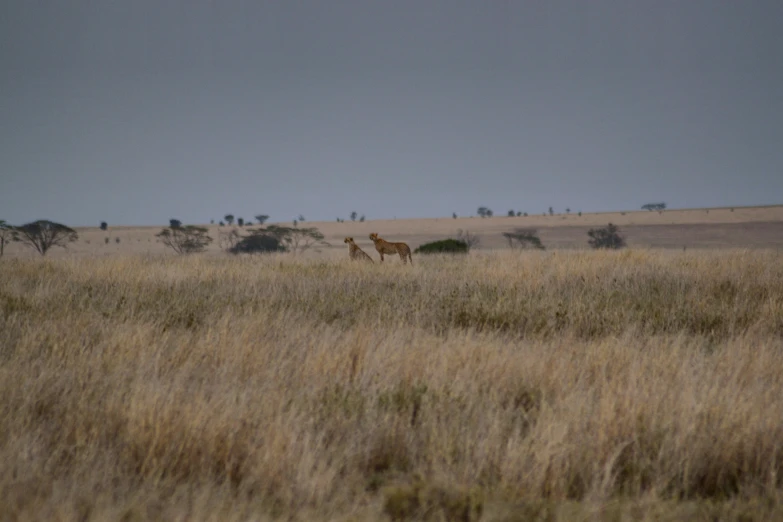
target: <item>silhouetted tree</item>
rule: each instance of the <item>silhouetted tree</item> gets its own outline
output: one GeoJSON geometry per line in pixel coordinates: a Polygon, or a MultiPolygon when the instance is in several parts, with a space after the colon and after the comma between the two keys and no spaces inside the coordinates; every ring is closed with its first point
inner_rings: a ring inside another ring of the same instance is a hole
{"type": "Polygon", "coordinates": [[[501,234],[507,239],[510,248],[514,249],[515,245],[521,248],[531,248],[544,250],[545,248],[537,234],[536,229],[526,229],[518,228],[511,232],[505,232],[501,234]]]}
{"type": "Polygon", "coordinates": [[[243,227],[244,225],[244,219],[241,217],[240,216],[237,220],[237,223],[239,227],[243,227]]]}
{"type": "Polygon", "coordinates": [[[78,238],[76,231],[64,225],[46,220],[38,220],[12,229],[12,239],[36,250],[43,256],[54,246],[66,248],[68,243],[76,241],[78,238]]]}
{"type": "Polygon", "coordinates": [[[258,214],[260,215],[256,215],[255,218],[259,225],[263,225],[269,218],[269,216],[268,215],[258,214]]]}
{"type": "Polygon", "coordinates": [[[550,206],[548,210],[549,215],[552,216],[554,213],[553,207],[550,206]]]}
{"type": "Polygon", "coordinates": [[[207,235],[207,229],[203,227],[199,227],[191,225],[182,226],[181,223],[177,226],[172,226],[163,229],[155,236],[160,238],[163,244],[171,248],[178,254],[189,254],[203,251],[213,239],[207,235]]]}
{"type": "Polygon", "coordinates": [[[175,219],[170,219],[170,228],[178,228],[182,226],[182,224],[181,220],[175,219]]]}
{"type": "Polygon", "coordinates": [[[515,217],[516,215],[515,211],[513,210],[509,210],[507,214],[509,218],[510,217],[515,217]]]}
{"type": "MultiPolygon", "coordinates": [[[[517,217],[520,217],[524,214],[520,211],[517,211],[517,217]]],[[[527,215],[526,212],[525,215],[527,215]]]]}
{"type": "Polygon", "coordinates": [[[224,216],[224,219],[229,226],[230,226],[233,224],[234,220],[234,215],[232,214],[228,214],[224,216]]]}
{"type": "Polygon", "coordinates": [[[482,218],[489,217],[492,215],[492,211],[488,208],[483,206],[477,209],[477,214],[482,218]]]}
{"type": "Polygon", "coordinates": [[[596,229],[590,229],[587,234],[590,238],[588,242],[591,247],[595,249],[618,249],[625,246],[625,240],[620,234],[619,228],[611,223],[609,223],[607,227],[596,229]]]}
{"type": "Polygon", "coordinates": [[[103,221],[100,224],[100,230],[105,231],[107,230],[108,226],[107,222],[103,221]]]}
{"type": "Polygon", "coordinates": [[[350,215],[351,222],[352,221],[356,221],[357,217],[358,217],[358,213],[356,211],[352,211],[350,215]]]}
{"type": "Polygon", "coordinates": [[[650,203],[642,205],[641,209],[651,211],[655,210],[660,211],[667,209],[666,208],[666,203],[664,202],[660,202],[658,203],[650,203]]]}
{"type": "Polygon", "coordinates": [[[569,208],[567,208],[565,209],[567,214],[570,214],[571,209],[569,208]]]}
{"type": "Polygon", "coordinates": [[[457,219],[458,217],[457,213],[455,211],[452,215],[453,219],[457,219]]]}
{"type": "Polygon", "coordinates": [[[304,222],[306,221],[305,217],[301,214],[300,214],[297,219],[300,222],[304,222]]]}
{"type": "Polygon", "coordinates": [[[359,220],[360,222],[364,222],[365,220],[365,216],[363,215],[362,214],[359,220]]]}

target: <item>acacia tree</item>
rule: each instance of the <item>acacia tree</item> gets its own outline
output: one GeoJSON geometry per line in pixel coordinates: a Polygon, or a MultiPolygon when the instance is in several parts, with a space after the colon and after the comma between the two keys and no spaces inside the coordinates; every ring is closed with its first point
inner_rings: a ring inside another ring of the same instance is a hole
{"type": "Polygon", "coordinates": [[[229,226],[230,226],[233,224],[234,220],[234,215],[232,214],[228,214],[224,216],[224,219],[229,226]]]}
{"type": "Polygon", "coordinates": [[[163,244],[171,248],[178,254],[186,254],[200,252],[206,249],[207,245],[212,242],[212,238],[207,235],[207,228],[190,225],[184,226],[180,225],[162,229],[162,231],[155,236],[160,238],[163,244]]]}
{"type": "Polygon", "coordinates": [[[58,246],[63,248],[67,248],[67,244],[78,240],[78,235],[75,230],[65,225],[47,220],[38,220],[27,224],[12,228],[12,239],[34,249],[43,256],[54,246],[58,246]]]}
{"type": "Polygon", "coordinates": [[[259,225],[263,225],[269,218],[269,215],[258,214],[260,215],[256,215],[255,218],[258,222],[259,225]]]}
{"type": "Polygon", "coordinates": [[[327,244],[324,240],[324,236],[317,228],[313,227],[308,228],[306,227],[284,227],[275,225],[271,225],[265,229],[266,233],[275,237],[289,250],[293,253],[303,252],[316,244],[327,244]]]}
{"type": "Polygon", "coordinates": [[[518,228],[511,232],[503,232],[502,235],[507,239],[510,248],[514,249],[515,245],[521,248],[531,248],[544,250],[545,248],[537,234],[537,229],[528,229],[518,228]]]}

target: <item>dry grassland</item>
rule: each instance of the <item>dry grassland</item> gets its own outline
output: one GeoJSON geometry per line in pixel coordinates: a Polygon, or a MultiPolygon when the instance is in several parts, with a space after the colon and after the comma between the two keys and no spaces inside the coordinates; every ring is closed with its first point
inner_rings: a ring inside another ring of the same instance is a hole
{"type": "Polygon", "coordinates": [[[346,248],[341,259],[296,259],[289,256],[77,257],[66,259],[2,259],[0,277],[0,520],[461,520],[465,521],[580,520],[780,520],[783,471],[783,256],[775,251],[474,252],[462,258],[416,256],[414,266],[349,263],[346,248]]]}

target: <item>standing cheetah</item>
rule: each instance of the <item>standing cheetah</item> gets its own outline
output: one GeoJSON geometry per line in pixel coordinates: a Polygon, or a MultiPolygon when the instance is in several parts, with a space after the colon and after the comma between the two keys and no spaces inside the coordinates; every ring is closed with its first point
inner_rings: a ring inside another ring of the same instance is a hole
{"type": "Polygon", "coordinates": [[[380,255],[381,261],[382,263],[384,259],[384,254],[392,255],[394,254],[398,254],[402,260],[404,265],[409,259],[412,265],[412,260],[411,251],[408,245],[403,242],[389,242],[379,237],[377,233],[372,233],[368,236],[374,243],[376,249],[380,255]]]}
{"type": "Polygon", "coordinates": [[[373,263],[373,261],[369,255],[365,252],[357,245],[355,243],[353,237],[346,237],[343,242],[349,245],[349,255],[351,260],[359,260],[368,261],[373,263]]]}

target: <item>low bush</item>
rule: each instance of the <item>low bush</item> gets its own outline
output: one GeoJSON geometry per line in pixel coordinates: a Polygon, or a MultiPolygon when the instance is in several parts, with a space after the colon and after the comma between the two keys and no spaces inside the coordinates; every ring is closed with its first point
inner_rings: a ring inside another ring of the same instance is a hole
{"type": "Polygon", "coordinates": [[[467,242],[460,240],[451,238],[432,242],[421,245],[414,250],[414,253],[421,254],[458,253],[464,254],[468,253],[469,249],[467,242]]]}

